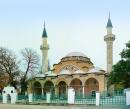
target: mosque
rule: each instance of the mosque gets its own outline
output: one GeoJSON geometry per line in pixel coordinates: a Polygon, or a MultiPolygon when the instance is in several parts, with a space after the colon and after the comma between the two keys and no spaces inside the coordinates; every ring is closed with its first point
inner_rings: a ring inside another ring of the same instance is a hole
{"type": "Polygon", "coordinates": [[[40,48],[42,52],[42,73],[37,74],[33,79],[28,82],[28,93],[32,93],[34,95],[46,95],[47,92],[49,92],[53,95],[62,96],[66,96],[67,94],[68,88],[70,87],[74,88],[76,96],[77,95],[78,96],[82,95],[83,97],[90,94],[94,95],[96,91],[103,92],[101,91],[107,90],[107,78],[110,72],[111,72],[113,61],[113,41],[115,40],[115,36],[116,35],[112,34],[112,29],[113,27],[111,21],[110,16],[109,16],[106,28],[107,30],[107,35],[104,36],[104,40],[106,43],[106,50],[107,54],[106,58],[107,66],[107,71],[104,70],[98,67],[94,66],[94,64],[89,57],[87,57],[84,53],[78,52],[73,52],[69,53],[65,56],[57,63],[53,65],[53,69],[49,70],[48,69],[48,51],[49,49],[48,38],[45,26],[44,24],[44,28],[42,36],[42,44],[40,47],[40,48]]]}

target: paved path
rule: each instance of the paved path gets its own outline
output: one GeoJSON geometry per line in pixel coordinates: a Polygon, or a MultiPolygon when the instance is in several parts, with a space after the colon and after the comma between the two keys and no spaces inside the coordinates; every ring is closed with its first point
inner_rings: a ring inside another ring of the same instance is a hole
{"type": "Polygon", "coordinates": [[[129,107],[119,107],[111,106],[113,107],[109,106],[105,107],[99,106],[101,107],[93,106],[69,106],[71,105],[67,106],[52,106],[38,105],[20,105],[6,104],[0,104],[0,109],[130,109],[130,105],[129,107]]]}

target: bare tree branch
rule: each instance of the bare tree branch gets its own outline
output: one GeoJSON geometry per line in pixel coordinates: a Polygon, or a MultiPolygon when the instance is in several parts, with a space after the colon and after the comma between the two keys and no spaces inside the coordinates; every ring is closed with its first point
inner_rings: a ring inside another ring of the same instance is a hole
{"type": "Polygon", "coordinates": [[[26,48],[22,50],[21,53],[23,58],[22,59],[22,64],[24,65],[25,69],[23,78],[21,80],[21,85],[22,91],[20,92],[24,93],[27,89],[27,82],[26,82],[28,74],[31,74],[31,76],[38,71],[40,58],[39,57],[39,56],[34,50],[29,48],[26,48]]]}
{"type": "Polygon", "coordinates": [[[0,47],[0,72],[3,73],[7,73],[9,75],[10,79],[9,83],[13,82],[13,80],[16,74],[18,74],[19,70],[18,63],[17,62],[16,55],[11,51],[6,48],[2,47],[0,47]]]}
{"type": "Polygon", "coordinates": [[[27,79],[27,74],[29,73],[33,73],[37,71],[39,67],[39,63],[40,59],[38,54],[32,49],[28,48],[25,48],[24,51],[23,49],[21,53],[23,57],[23,62],[25,66],[25,72],[24,70],[25,75],[25,79],[27,79]]]}

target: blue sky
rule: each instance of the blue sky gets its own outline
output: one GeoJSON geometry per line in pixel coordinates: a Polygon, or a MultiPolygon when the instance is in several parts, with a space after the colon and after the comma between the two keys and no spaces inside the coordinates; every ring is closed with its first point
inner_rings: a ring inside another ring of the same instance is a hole
{"type": "Polygon", "coordinates": [[[120,58],[119,54],[124,47],[125,49],[125,44],[130,38],[130,28],[129,30],[130,24],[130,5],[129,7],[130,1],[128,0],[0,0],[0,46],[8,47],[18,53],[22,49],[26,47],[30,47],[36,49],[41,56],[40,46],[44,20],[45,20],[48,37],[50,48],[49,53],[49,57],[51,65],[60,61],[61,58],[70,52],[77,51],[82,52],[88,56],[96,66],[106,69],[106,44],[103,39],[106,34],[106,25],[108,18],[108,14],[110,10],[111,14],[111,19],[114,27],[112,33],[116,35],[116,39],[114,43],[114,63],[116,63],[120,58]]]}

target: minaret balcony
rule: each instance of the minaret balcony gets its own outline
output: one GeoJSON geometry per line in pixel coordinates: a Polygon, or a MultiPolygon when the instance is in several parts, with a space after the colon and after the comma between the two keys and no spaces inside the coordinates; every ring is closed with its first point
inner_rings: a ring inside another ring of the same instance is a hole
{"type": "Polygon", "coordinates": [[[48,50],[49,49],[49,45],[41,45],[40,48],[42,50],[48,50]]]}
{"type": "Polygon", "coordinates": [[[114,34],[110,34],[105,36],[104,37],[104,41],[114,41],[115,39],[115,35],[114,34]]]}

